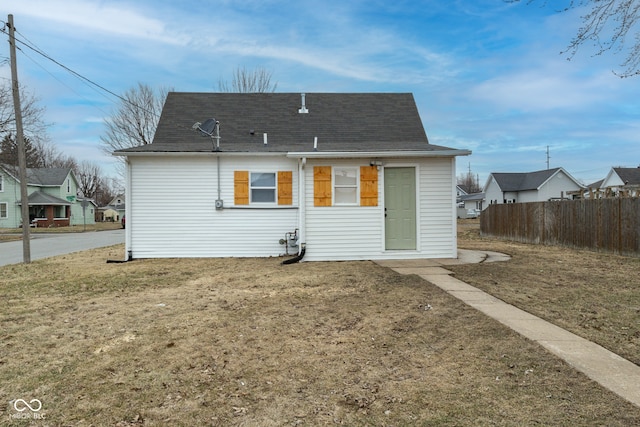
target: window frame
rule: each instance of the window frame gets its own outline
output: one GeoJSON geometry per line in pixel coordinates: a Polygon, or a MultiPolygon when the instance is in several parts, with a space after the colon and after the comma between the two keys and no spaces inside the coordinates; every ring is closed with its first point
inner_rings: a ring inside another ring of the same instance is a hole
{"type": "Polygon", "coordinates": [[[8,204],[7,202],[0,202],[0,219],[8,219],[9,215],[8,204]],[[4,206],[4,215],[2,215],[2,210],[3,212],[2,206],[4,206]]]}
{"type": "Polygon", "coordinates": [[[357,166],[332,166],[332,199],[333,206],[360,206],[360,168],[357,166]],[[355,173],[355,184],[338,184],[336,177],[340,171],[347,171],[355,173]],[[341,202],[337,201],[338,189],[353,189],[354,198],[354,202],[341,202]]]}
{"type": "Polygon", "coordinates": [[[249,204],[270,205],[276,205],[278,201],[278,179],[277,172],[273,171],[249,171],[249,204]],[[253,186],[253,178],[254,174],[256,175],[260,174],[261,175],[268,174],[273,176],[274,186],[253,186]],[[258,190],[267,190],[272,191],[273,199],[272,201],[254,201],[253,189],[258,190]]]}

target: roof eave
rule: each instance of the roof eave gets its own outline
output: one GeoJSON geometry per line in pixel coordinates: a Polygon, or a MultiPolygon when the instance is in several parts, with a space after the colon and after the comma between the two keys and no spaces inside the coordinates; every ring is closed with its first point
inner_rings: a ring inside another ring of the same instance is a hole
{"type": "Polygon", "coordinates": [[[404,158],[413,157],[445,157],[466,156],[471,154],[471,150],[460,150],[453,149],[449,150],[433,150],[379,151],[357,151],[343,152],[339,151],[327,152],[320,151],[290,152],[286,154],[287,157],[294,158],[360,158],[364,157],[383,158],[396,158],[400,157],[404,158]]]}
{"type": "Polygon", "coordinates": [[[253,152],[249,151],[243,152],[215,151],[192,151],[188,152],[170,151],[118,152],[113,152],[113,156],[133,157],[156,156],[182,156],[187,157],[207,155],[242,156],[285,156],[291,158],[359,158],[366,157],[387,158],[410,157],[444,157],[467,156],[473,153],[469,150],[464,150],[453,149],[449,150],[409,150],[387,151],[314,151],[292,152],[253,152]]]}

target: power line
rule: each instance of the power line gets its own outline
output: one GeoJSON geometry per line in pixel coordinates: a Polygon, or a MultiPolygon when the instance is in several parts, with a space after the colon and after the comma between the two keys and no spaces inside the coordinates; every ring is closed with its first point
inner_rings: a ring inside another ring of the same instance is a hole
{"type": "MultiPolygon", "coordinates": [[[[63,64],[44,52],[27,39],[25,36],[18,32],[27,42],[15,37],[15,41],[59,66],[82,81],[91,85],[121,100],[121,101],[155,116],[158,115],[154,112],[149,110],[142,106],[135,104],[123,96],[119,95],[99,84],[75,71],[69,67],[63,64]]],[[[7,22],[0,20],[5,26],[1,31],[3,33],[8,35],[6,30],[7,22]]]]}

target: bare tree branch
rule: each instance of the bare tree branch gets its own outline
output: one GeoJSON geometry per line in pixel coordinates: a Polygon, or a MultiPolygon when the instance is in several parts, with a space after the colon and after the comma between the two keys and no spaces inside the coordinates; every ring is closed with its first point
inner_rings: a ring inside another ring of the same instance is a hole
{"type": "MultiPolygon", "coordinates": [[[[51,125],[44,121],[45,108],[38,105],[38,99],[21,87],[20,93],[24,136],[32,141],[39,142],[44,142],[48,141],[47,129],[51,125]]],[[[13,106],[13,100],[10,82],[0,84],[0,136],[5,136],[8,134],[16,134],[15,113],[13,106]]]]}
{"type": "Polygon", "coordinates": [[[221,79],[219,80],[218,84],[220,92],[253,93],[274,93],[277,87],[277,83],[271,83],[272,73],[264,68],[257,68],[253,71],[249,71],[243,67],[241,68],[236,68],[233,74],[232,80],[230,85],[225,81],[221,79]]]}
{"type": "Polygon", "coordinates": [[[88,161],[82,161],[75,169],[75,174],[78,181],[79,190],[84,197],[95,198],[98,189],[100,184],[102,172],[99,166],[92,162],[88,161]]]}
{"type": "Polygon", "coordinates": [[[123,98],[111,116],[105,120],[106,131],[104,135],[100,137],[103,151],[108,154],[118,150],[152,143],[162,108],[167,94],[170,89],[164,88],[155,91],[148,85],[139,83],[137,87],[132,88],[123,94],[123,98]]]}
{"type": "MultiPolygon", "coordinates": [[[[619,53],[626,55],[625,59],[621,64],[625,71],[615,73],[621,77],[628,77],[640,74],[640,29],[638,25],[640,17],[640,0],[567,0],[566,5],[559,10],[564,11],[580,7],[590,7],[590,11],[582,17],[582,25],[578,30],[563,54],[567,54],[569,59],[573,58],[581,47],[590,42],[597,48],[596,55],[602,55],[608,52],[619,53]]],[[[522,0],[503,0],[509,3],[516,3],[522,0]]],[[[536,0],[526,0],[527,5],[532,3],[536,0]]],[[[542,5],[546,6],[548,2],[544,1],[542,5]]]]}

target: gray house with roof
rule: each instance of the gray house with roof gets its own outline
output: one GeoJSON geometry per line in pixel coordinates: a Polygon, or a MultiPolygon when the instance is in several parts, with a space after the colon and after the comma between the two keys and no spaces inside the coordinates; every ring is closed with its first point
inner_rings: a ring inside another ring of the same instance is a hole
{"type": "Polygon", "coordinates": [[[433,145],[429,143],[412,94],[379,93],[279,93],[259,94],[170,92],[167,97],[153,142],[147,145],[115,151],[115,155],[126,157],[127,178],[126,183],[126,258],[264,256],[294,254],[304,255],[304,260],[340,260],[457,257],[455,159],[469,151],[433,145]]]}
{"type": "Polygon", "coordinates": [[[494,172],[490,174],[484,188],[485,200],[484,208],[491,204],[537,202],[543,201],[567,199],[574,198],[569,194],[578,194],[584,187],[567,172],[562,167],[523,173],[500,173],[494,172]]]}
{"type": "MultiPolygon", "coordinates": [[[[96,205],[91,201],[85,201],[77,196],[78,184],[73,171],[69,168],[28,168],[27,173],[27,186],[30,226],[39,227],[50,227],[89,224],[95,223],[94,214],[96,205]]],[[[0,164],[0,228],[19,228],[22,224],[20,190],[20,183],[17,169],[12,166],[0,164]]]]}

